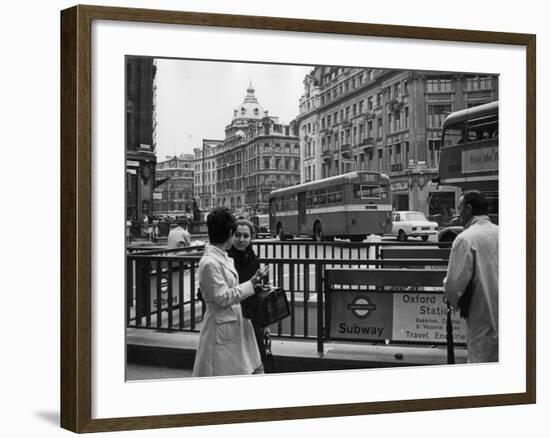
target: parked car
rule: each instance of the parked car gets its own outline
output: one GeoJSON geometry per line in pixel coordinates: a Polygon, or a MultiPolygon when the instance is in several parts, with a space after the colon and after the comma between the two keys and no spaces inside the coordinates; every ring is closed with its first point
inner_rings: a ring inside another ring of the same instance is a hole
{"type": "Polygon", "coordinates": [[[415,211],[395,211],[393,214],[392,234],[397,236],[399,241],[406,241],[410,237],[421,237],[423,241],[427,241],[430,235],[437,235],[438,226],[437,222],[428,221],[423,213],[415,211]]]}

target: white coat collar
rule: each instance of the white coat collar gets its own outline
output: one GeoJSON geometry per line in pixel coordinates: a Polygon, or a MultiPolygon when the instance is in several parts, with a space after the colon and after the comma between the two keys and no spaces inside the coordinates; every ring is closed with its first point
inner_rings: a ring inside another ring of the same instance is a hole
{"type": "Polygon", "coordinates": [[[486,215],[476,215],[471,218],[464,227],[464,229],[466,229],[476,223],[486,221],[484,220],[490,221],[489,217],[486,215]]]}
{"type": "Polygon", "coordinates": [[[228,256],[227,252],[222,250],[215,246],[210,244],[206,244],[204,256],[209,256],[220,262],[220,264],[233,273],[238,278],[238,274],[234,266],[234,260],[228,256]]]}

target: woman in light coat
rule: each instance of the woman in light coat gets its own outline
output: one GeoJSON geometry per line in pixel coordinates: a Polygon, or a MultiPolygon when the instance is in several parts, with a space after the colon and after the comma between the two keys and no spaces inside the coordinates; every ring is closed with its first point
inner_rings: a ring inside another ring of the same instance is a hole
{"type": "Polygon", "coordinates": [[[262,365],[251,321],[242,317],[240,302],[254,293],[254,288],[265,274],[258,270],[250,280],[240,284],[237,271],[234,266],[233,259],[229,258],[226,251],[233,245],[233,235],[237,227],[234,216],[226,208],[217,208],[208,215],[207,222],[210,243],[206,248],[198,268],[199,286],[206,305],[206,310],[202,324],[197,352],[193,370],[193,376],[210,376],[250,374],[262,369],[262,365]]]}

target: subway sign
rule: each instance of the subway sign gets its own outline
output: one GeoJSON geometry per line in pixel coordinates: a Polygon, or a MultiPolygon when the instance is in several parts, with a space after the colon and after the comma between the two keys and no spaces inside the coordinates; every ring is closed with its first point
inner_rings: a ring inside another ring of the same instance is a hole
{"type": "MultiPolygon", "coordinates": [[[[178,290],[174,288],[173,291],[172,297],[169,296],[168,285],[168,275],[162,273],[160,283],[160,302],[156,292],[157,288],[157,284],[156,275],[151,275],[151,295],[150,293],[151,307],[152,311],[164,310],[168,310],[172,306],[178,305],[178,290]]],[[[176,285],[178,280],[177,277],[178,273],[175,270],[172,275],[173,275],[173,285],[176,285]]]]}
{"type": "MultiPolygon", "coordinates": [[[[446,343],[447,300],[443,293],[429,293],[405,292],[393,294],[393,310],[392,339],[396,341],[442,343],[446,343]]],[[[460,318],[459,312],[453,311],[451,317],[453,325],[453,338],[455,343],[466,344],[466,321],[460,318]]]]}
{"type": "MultiPolygon", "coordinates": [[[[350,291],[334,290],[329,292],[328,297],[329,314],[328,319],[328,331],[330,339],[373,341],[385,341],[440,344],[446,344],[446,312],[447,306],[444,294],[440,291],[420,291],[416,290],[392,292],[388,291],[350,291]]],[[[453,337],[456,344],[466,344],[466,324],[456,311],[452,313],[453,337]]]]}
{"type": "Polygon", "coordinates": [[[380,292],[358,292],[338,291],[329,294],[330,312],[329,332],[332,339],[367,340],[383,341],[392,337],[392,294],[380,292]]]}

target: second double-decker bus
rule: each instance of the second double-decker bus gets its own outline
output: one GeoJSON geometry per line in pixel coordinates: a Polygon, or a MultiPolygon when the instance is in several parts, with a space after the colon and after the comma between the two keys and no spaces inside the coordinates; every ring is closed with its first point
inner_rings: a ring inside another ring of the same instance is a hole
{"type": "MultiPolygon", "coordinates": [[[[438,180],[439,184],[459,187],[462,191],[473,190],[478,190],[484,194],[489,204],[489,215],[492,221],[498,224],[499,156],[499,103],[493,102],[454,112],[447,117],[443,124],[442,145],[439,163],[438,180]]],[[[439,241],[452,241],[457,233],[461,231],[461,227],[451,227],[440,232],[439,241]]]]}
{"type": "Polygon", "coordinates": [[[358,171],[326,178],[272,191],[269,196],[270,224],[271,233],[275,231],[282,241],[289,236],[311,236],[315,241],[331,240],[335,237],[348,238],[354,241],[361,241],[369,234],[383,234],[391,232],[392,224],[392,207],[389,176],[378,172],[358,171]]]}

